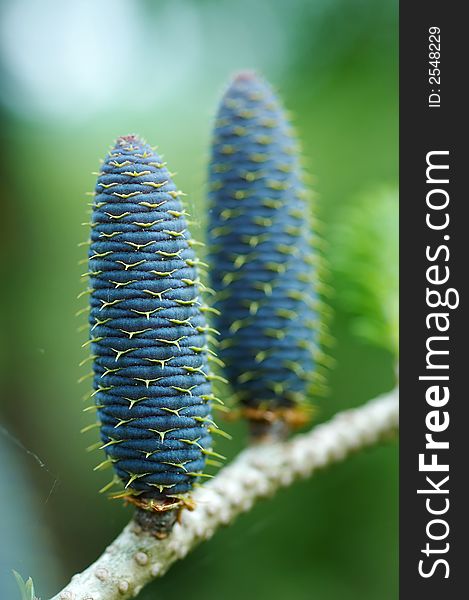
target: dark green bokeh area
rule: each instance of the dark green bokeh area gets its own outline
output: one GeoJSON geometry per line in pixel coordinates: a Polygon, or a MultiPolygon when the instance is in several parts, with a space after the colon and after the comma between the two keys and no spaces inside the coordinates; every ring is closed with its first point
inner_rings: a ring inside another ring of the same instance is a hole
{"type": "MultiPolygon", "coordinates": [[[[90,565],[130,518],[130,509],[97,493],[111,475],[92,472],[101,457],[84,449],[96,440],[96,432],[78,433],[93,417],[81,411],[91,383],[76,383],[89,369],[77,365],[88,354],[81,347],[88,333],[76,331],[84,321],[73,316],[87,301],[75,298],[86,285],[79,281],[87,266],[77,264],[87,252],[76,245],[87,238],[88,204],[99,162],[117,135],[138,132],[163,153],[179,187],[187,193],[188,210],[199,224],[194,233],[202,238],[206,200],[205,178],[212,118],[224,84],[235,69],[255,68],[277,87],[300,135],[327,242],[343,211],[365,190],[397,184],[397,2],[393,0],[268,0],[230,2],[226,0],[134,1],[62,3],[57,0],[4,0],[0,7],[2,22],[1,110],[2,284],[3,337],[0,355],[3,385],[0,438],[0,598],[16,599],[11,568],[34,578],[37,594],[44,599],[57,592],[74,573],[90,565]]],[[[301,600],[389,600],[397,598],[397,446],[392,442],[363,452],[263,502],[199,548],[141,593],[142,600],[163,597],[214,599],[301,600]]],[[[330,353],[338,361],[329,378],[329,397],[313,399],[320,421],[392,388],[394,381],[394,358],[390,352],[355,337],[348,316],[337,307],[332,330],[336,342],[330,353]]],[[[236,438],[216,448],[231,458],[245,445],[245,427],[241,423],[224,425],[236,438]]]]}

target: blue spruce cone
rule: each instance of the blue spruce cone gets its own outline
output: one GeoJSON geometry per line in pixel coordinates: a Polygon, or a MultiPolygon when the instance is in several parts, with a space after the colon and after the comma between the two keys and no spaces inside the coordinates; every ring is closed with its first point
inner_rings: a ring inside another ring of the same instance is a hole
{"type": "Polygon", "coordinates": [[[272,433],[272,422],[281,430],[302,424],[306,399],[311,384],[321,379],[318,363],[323,356],[319,349],[322,333],[322,308],[318,298],[319,262],[306,190],[303,183],[297,145],[284,112],[270,86],[252,73],[241,73],[231,82],[220,104],[214,130],[210,171],[210,215],[208,235],[212,286],[217,293],[215,307],[219,313],[214,322],[221,335],[219,353],[226,366],[226,375],[253,426],[253,435],[272,433]]]}
{"type": "Polygon", "coordinates": [[[200,298],[196,259],[178,191],[165,165],[151,147],[135,136],[120,137],[105,160],[96,184],[89,256],[91,344],[94,376],[94,398],[98,411],[102,444],[108,458],[102,465],[111,464],[126,489],[120,494],[139,507],[162,511],[180,505],[203,471],[207,455],[212,455],[211,385],[208,364],[207,327],[200,298]]]}

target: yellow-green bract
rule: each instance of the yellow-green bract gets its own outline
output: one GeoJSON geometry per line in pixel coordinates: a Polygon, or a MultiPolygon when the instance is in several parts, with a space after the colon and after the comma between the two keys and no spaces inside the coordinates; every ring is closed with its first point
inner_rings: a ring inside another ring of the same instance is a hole
{"type": "Polygon", "coordinates": [[[226,364],[226,374],[248,417],[255,421],[284,420],[295,426],[312,382],[318,382],[321,357],[322,311],[318,295],[319,280],[318,269],[319,262],[307,191],[303,183],[297,144],[286,116],[270,86],[251,72],[240,74],[233,79],[221,101],[214,128],[209,177],[210,183],[209,248],[211,283],[217,294],[215,306],[219,313],[215,320],[215,326],[221,333],[220,356],[226,364]]]}

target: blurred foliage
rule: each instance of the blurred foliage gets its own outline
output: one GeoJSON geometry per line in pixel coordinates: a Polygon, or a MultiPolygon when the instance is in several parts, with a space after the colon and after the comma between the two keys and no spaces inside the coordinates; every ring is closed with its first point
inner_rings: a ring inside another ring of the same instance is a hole
{"type": "MultiPolygon", "coordinates": [[[[1,478],[6,502],[0,509],[0,529],[14,523],[17,536],[8,529],[6,567],[0,574],[0,597],[12,598],[12,568],[32,577],[41,598],[50,597],[71,574],[85,568],[118,533],[130,516],[130,509],[96,494],[109,476],[91,471],[100,458],[84,451],[96,438],[78,433],[92,418],[82,412],[81,396],[89,390],[89,383],[74,384],[86,372],[77,365],[87,355],[80,347],[87,337],[74,315],[87,301],[77,301],[85,251],[76,245],[87,237],[87,190],[92,190],[100,159],[116,136],[136,131],[159,146],[187,197],[189,211],[198,223],[199,238],[204,224],[206,164],[212,116],[225,81],[233,69],[256,68],[274,83],[292,114],[303,144],[327,241],[348,210],[360,205],[362,191],[395,186],[397,177],[397,0],[294,0],[290,1],[168,0],[117,0],[110,5],[88,0],[70,4],[54,0],[4,0],[1,5],[1,134],[2,262],[3,347],[0,351],[3,392],[0,417],[10,437],[0,433],[5,446],[13,450],[12,435],[23,447],[1,454],[1,461],[23,477],[1,478]],[[36,521],[54,541],[42,546],[43,534],[32,527],[36,521]],[[25,449],[40,456],[47,469],[29,459],[25,449]],[[18,499],[35,499],[25,509],[18,499]]],[[[204,599],[250,597],[279,600],[286,595],[299,600],[315,597],[322,600],[390,600],[397,597],[397,450],[393,443],[355,457],[264,502],[200,548],[140,594],[143,600],[166,594],[203,595],[204,599]]],[[[370,338],[365,341],[350,328],[352,321],[337,295],[331,301],[336,314],[333,330],[337,366],[330,374],[328,398],[314,398],[320,421],[340,410],[357,405],[394,385],[394,355],[370,338]]],[[[245,444],[244,423],[226,423],[234,442],[222,440],[218,451],[232,458],[245,444]]],[[[333,266],[330,286],[338,289],[345,282],[333,266]]]]}
{"type": "Polygon", "coordinates": [[[351,316],[353,332],[371,344],[384,347],[398,356],[399,328],[398,319],[399,285],[398,262],[398,193],[396,189],[382,187],[360,195],[356,201],[340,213],[331,244],[331,254],[330,261],[335,273],[337,303],[343,313],[351,316]]]}
{"type": "MultiPolygon", "coordinates": [[[[46,469],[40,458],[29,453],[18,439],[12,437],[0,423],[0,454],[2,466],[2,478],[0,490],[0,598],[7,600],[18,598],[17,584],[21,581],[11,572],[15,569],[25,574],[46,573],[52,585],[58,586],[63,575],[60,571],[51,534],[45,522],[47,505],[38,496],[38,491],[27,469],[32,465],[42,470],[49,480],[49,491],[53,493],[57,480],[46,469]]],[[[23,588],[25,594],[30,593],[34,596],[32,585],[26,582],[23,588]]],[[[28,595],[25,600],[30,600],[28,595]]]]}

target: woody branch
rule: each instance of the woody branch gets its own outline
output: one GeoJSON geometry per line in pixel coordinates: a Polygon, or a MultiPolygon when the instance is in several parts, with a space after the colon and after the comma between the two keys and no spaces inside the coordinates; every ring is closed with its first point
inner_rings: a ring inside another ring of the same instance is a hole
{"type": "Polygon", "coordinates": [[[176,523],[170,535],[165,540],[159,540],[144,531],[132,520],[96,561],[84,571],[73,576],[71,582],[51,600],[125,600],[136,597],[144,586],[167,571],[174,562],[185,557],[199,543],[212,537],[219,526],[229,524],[240,514],[248,511],[258,500],[272,495],[282,487],[288,486],[296,480],[309,477],[317,470],[342,460],[355,451],[373,445],[397,431],[398,425],[398,388],[371,401],[358,408],[339,413],[328,422],[317,426],[310,431],[286,442],[252,447],[240,453],[234,461],[219,472],[215,478],[193,493],[196,507],[192,512],[184,511],[180,523],[176,523]]]}

